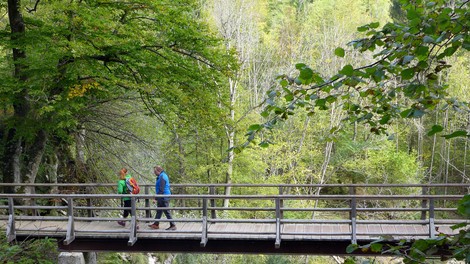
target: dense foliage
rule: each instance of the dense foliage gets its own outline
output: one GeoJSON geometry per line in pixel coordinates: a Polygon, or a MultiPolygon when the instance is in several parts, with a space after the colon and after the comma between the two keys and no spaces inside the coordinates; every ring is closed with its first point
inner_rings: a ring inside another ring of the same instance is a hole
{"type": "MultiPolygon", "coordinates": [[[[411,245],[409,241],[403,240],[397,245],[391,245],[387,243],[387,239],[385,238],[372,242],[366,245],[351,244],[347,249],[348,253],[352,253],[357,250],[388,253],[392,253],[397,256],[403,257],[404,264],[413,264],[426,263],[428,256],[439,254],[446,256],[441,259],[447,260],[449,255],[454,257],[455,259],[464,261],[466,263],[470,263],[470,240],[468,223],[464,222],[463,223],[452,226],[452,229],[460,231],[456,235],[450,235],[440,234],[434,238],[414,240],[411,245]]],[[[459,203],[458,212],[466,219],[470,219],[470,196],[468,193],[459,203]]],[[[344,263],[355,263],[353,262],[347,261],[344,263]]]]}
{"type": "Polygon", "coordinates": [[[35,263],[48,264],[57,263],[58,259],[57,241],[53,239],[41,239],[39,240],[35,239],[17,243],[12,245],[6,242],[5,236],[2,236],[0,242],[0,263],[9,263],[31,264],[35,263]]]}
{"type": "MultiPolygon", "coordinates": [[[[197,5],[193,0],[120,2],[110,1],[43,1],[34,3],[20,0],[8,2],[8,24],[3,17],[0,39],[2,62],[0,66],[0,75],[2,80],[1,95],[2,174],[4,182],[35,182],[37,172],[47,164],[47,155],[54,157],[49,165],[54,166],[54,162],[63,161],[59,167],[79,172],[66,179],[74,181],[84,181],[86,176],[96,181],[92,168],[87,167],[85,144],[108,137],[125,143],[138,140],[121,125],[125,117],[137,112],[150,111],[164,122],[174,124],[191,129],[201,121],[201,127],[217,127],[213,124],[221,119],[219,104],[224,102],[225,96],[216,89],[217,83],[224,83],[224,74],[229,75],[230,54],[204,23],[197,16],[197,5]],[[140,105],[139,109],[131,106],[140,105]],[[71,151],[73,147],[78,151],[71,151]]],[[[234,62],[232,68],[237,68],[234,62]]]]}
{"type": "MultiPolygon", "coordinates": [[[[468,1],[462,0],[449,5],[446,1],[401,1],[406,13],[406,23],[388,23],[379,29],[380,23],[374,22],[357,28],[359,32],[363,32],[367,37],[352,41],[348,44],[360,53],[373,52],[374,62],[363,66],[344,65],[335,75],[325,78],[323,74],[302,63],[295,65],[300,74],[294,77],[284,75],[279,77],[282,90],[276,89],[269,92],[268,104],[262,115],[268,117],[271,112],[275,114],[275,118],[264,124],[250,126],[250,135],[264,128],[270,128],[280,119],[285,119],[294,114],[295,107],[302,107],[312,115],[319,110],[328,110],[338,101],[346,114],[346,120],[351,123],[359,122],[368,125],[370,131],[377,134],[384,133],[395,118],[420,118],[436,109],[453,109],[459,111],[468,111],[467,102],[459,100],[448,93],[448,84],[442,81],[446,69],[451,67],[447,60],[461,49],[470,50],[470,15],[468,11],[468,1]],[[284,103],[281,107],[276,103],[284,103]]],[[[431,136],[444,130],[441,125],[433,125],[427,134],[431,136]]],[[[466,131],[460,130],[443,136],[449,138],[468,135],[466,131]]],[[[345,57],[346,53],[343,48],[336,48],[334,52],[338,57],[345,57]]],[[[260,145],[264,146],[269,142],[263,141],[260,145]]]]}
{"type": "MultiPolygon", "coordinates": [[[[154,182],[151,168],[158,163],[164,166],[174,183],[455,183],[468,182],[469,116],[468,112],[470,69],[468,0],[436,1],[410,0],[252,0],[164,0],[116,1],[102,0],[42,1],[11,0],[0,3],[0,107],[0,179],[5,182],[116,182],[116,171],[126,166],[140,182],[154,182]]],[[[263,258],[260,262],[286,262],[295,260],[275,256],[263,258]]],[[[198,256],[175,257],[176,262],[197,262],[198,256]]],[[[341,189],[311,189],[311,193],[346,192],[341,189]]],[[[422,193],[416,189],[393,191],[405,194],[422,193]]],[[[235,257],[219,257],[224,261],[242,262],[235,257]]],[[[247,201],[229,201],[241,207],[247,201]]],[[[218,257],[200,256],[217,262],[218,257]]],[[[4,188],[8,192],[29,191],[4,188]]],[[[222,190],[228,194],[238,190],[222,190]]],[[[315,261],[308,257],[301,262],[315,261]]],[[[301,192],[292,188],[290,194],[301,192]]]]}

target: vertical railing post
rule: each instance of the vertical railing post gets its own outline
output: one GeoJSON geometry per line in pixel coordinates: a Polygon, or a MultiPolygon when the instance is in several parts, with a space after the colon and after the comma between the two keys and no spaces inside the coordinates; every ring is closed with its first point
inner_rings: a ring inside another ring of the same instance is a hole
{"type": "Polygon", "coordinates": [[[281,239],[281,235],[280,231],[281,227],[280,228],[281,210],[281,200],[280,198],[276,198],[275,200],[275,204],[276,216],[275,214],[276,220],[276,233],[275,248],[280,248],[281,239]]]}
{"type": "Polygon", "coordinates": [[[73,199],[71,198],[67,198],[68,206],[68,220],[67,229],[66,238],[63,243],[65,244],[63,245],[69,245],[75,239],[74,220],[73,203],[73,199]]]}
{"type": "MultiPolygon", "coordinates": [[[[421,209],[422,207],[421,214],[421,220],[426,220],[427,206],[427,199],[423,199],[421,202],[421,209]]],[[[422,189],[422,194],[423,196],[427,194],[429,194],[429,187],[423,186],[422,189]]]]}
{"type": "Polygon", "coordinates": [[[352,197],[350,201],[350,210],[351,232],[351,242],[352,244],[356,244],[357,242],[357,227],[356,223],[357,213],[356,207],[357,209],[357,201],[355,195],[356,195],[356,191],[354,186],[350,186],[349,188],[349,192],[352,197]]]}
{"type": "MultiPolygon", "coordinates": [[[[30,200],[30,204],[32,208],[32,210],[31,211],[33,216],[38,216],[39,214],[36,208],[35,208],[37,204],[36,205],[36,200],[37,199],[33,198],[30,200]]],[[[36,194],[35,190],[35,186],[33,184],[30,188],[31,194],[36,194]]]]}
{"type": "Polygon", "coordinates": [[[16,239],[16,232],[14,214],[14,199],[10,197],[8,199],[8,205],[9,215],[7,229],[6,231],[7,241],[10,242],[16,239]]]}
{"type": "MultiPolygon", "coordinates": [[[[88,217],[94,217],[94,214],[92,208],[91,210],[92,204],[92,198],[87,198],[87,207],[89,207],[87,211],[88,217]]],[[[94,193],[91,187],[87,186],[86,189],[86,193],[94,193]]]]}
{"type": "MultiPolygon", "coordinates": [[[[210,186],[209,189],[209,194],[211,195],[215,195],[215,186],[210,186]]],[[[216,211],[215,209],[212,209],[211,212],[211,217],[212,219],[216,219],[217,218],[216,215],[216,211]]],[[[215,200],[216,199],[212,198],[210,200],[210,206],[213,208],[216,206],[215,200]]]]}
{"type": "Polygon", "coordinates": [[[130,230],[130,234],[128,242],[128,246],[133,246],[137,240],[137,220],[136,215],[137,217],[136,208],[136,199],[135,197],[131,197],[131,217],[130,230]]]}
{"type": "MultiPolygon", "coordinates": [[[[145,201],[145,205],[146,209],[145,212],[146,218],[151,218],[151,210],[149,209],[150,207],[150,198],[149,200],[146,196],[145,201]]],[[[145,194],[148,195],[149,193],[149,186],[146,185],[144,188],[145,194]]]]}
{"type": "MultiPolygon", "coordinates": [[[[282,186],[279,186],[279,195],[283,195],[284,194],[284,190],[282,186]]],[[[280,199],[280,203],[279,205],[281,209],[283,207],[283,199],[280,199]]],[[[283,219],[283,212],[284,211],[280,210],[280,213],[279,218],[282,219],[283,219]]]]}
{"type": "Polygon", "coordinates": [[[434,212],[435,207],[434,200],[433,198],[429,198],[429,236],[430,238],[434,238],[436,233],[435,226],[435,214],[434,216],[435,210],[434,212]]]}
{"type": "Polygon", "coordinates": [[[202,231],[201,238],[200,247],[205,247],[207,243],[208,239],[207,234],[208,230],[207,213],[207,207],[208,203],[207,198],[203,198],[202,203],[202,231]]]}

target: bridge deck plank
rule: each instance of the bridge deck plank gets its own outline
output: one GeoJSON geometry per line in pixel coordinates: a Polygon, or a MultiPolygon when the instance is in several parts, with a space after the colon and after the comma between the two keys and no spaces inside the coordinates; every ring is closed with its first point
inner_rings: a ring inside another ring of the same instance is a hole
{"type": "MultiPolygon", "coordinates": [[[[219,223],[214,224],[209,224],[208,229],[208,239],[238,239],[275,240],[275,223],[219,223]]],[[[281,227],[281,239],[294,241],[305,240],[349,240],[351,236],[341,235],[332,235],[332,233],[346,233],[350,232],[350,226],[346,224],[283,224],[281,227]],[[320,234],[315,235],[310,233],[320,234]]],[[[429,229],[429,225],[407,225],[399,224],[395,225],[387,224],[362,224],[357,226],[358,236],[358,240],[371,240],[379,238],[382,235],[391,235],[396,239],[424,238],[429,229]]],[[[77,237],[122,238],[129,238],[129,223],[124,227],[120,226],[114,221],[95,221],[91,222],[77,221],[74,223],[77,237]]],[[[166,225],[164,224],[160,230],[153,230],[147,226],[148,223],[141,222],[137,231],[138,238],[151,239],[197,239],[201,238],[202,227],[200,223],[178,223],[178,231],[165,231],[166,225]]],[[[18,235],[46,236],[55,237],[65,237],[67,225],[67,221],[15,221],[16,231],[18,235]]],[[[450,229],[449,225],[438,225],[438,230],[443,233],[450,234],[458,232],[450,229]]],[[[0,229],[6,230],[7,220],[0,220],[0,229]]]]}
{"type": "Polygon", "coordinates": [[[329,240],[333,237],[330,235],[326,235],[333,232],[334,232],[334,228],[330,225],[326,224],[321,224],[321,232],[325,234],[320,236],[320,239],[329,240]]]}

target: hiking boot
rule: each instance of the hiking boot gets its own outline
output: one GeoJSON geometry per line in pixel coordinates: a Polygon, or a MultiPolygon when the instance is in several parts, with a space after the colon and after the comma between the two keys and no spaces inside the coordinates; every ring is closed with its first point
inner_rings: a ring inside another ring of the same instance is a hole
{"type": "Polygon", "coordinates": [[[159,229],[159,225],[157,224],[152,224],[148,226],[151,228],[154,229],[159,229]]]}
{"type": "Polygon", "coordinates": [[[175,225],[171,225],[170,227],[165,230],[176,230],[177,229],[175,225]]]}
{"type": "Polygon", "coordinates": [[[125,222],[123,221],[117,221],[118,224],[124,227],[125,226],[125,222]]]}

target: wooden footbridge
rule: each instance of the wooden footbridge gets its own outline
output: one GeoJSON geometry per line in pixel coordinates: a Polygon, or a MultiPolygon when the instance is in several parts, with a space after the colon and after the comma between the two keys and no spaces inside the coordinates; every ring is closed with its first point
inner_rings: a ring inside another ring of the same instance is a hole
{"type": "MultiPolygon", "coordinates": [[[[162,229],[154,230],[147,226],[154,222],[155,207],[152,201],[159,196],[154,194],[154,184],[142,184],[142,194],[132,196],[131,217],[127,218],[125,227],[118,225],[117,221],[122,219],[121,195],[113,194],[117,184],[0,184],[1,187],[19,190],[15,193],[0,193],[0,230],[4,231],[9,241],[48,237],[57,239],[60,249],[64,251],[106,251],[232,253],[302,254],[339,255],[346,254],[346,248],[350,243],[366,244],[378,239],[387,239],[391,245],[403,240],[410,242],[417,239],[434,237],[441,234],[451,235],[457,232],[449,227],[470,220],[461,218],[456,212],[457,201],[470,191],[470,184],[361,185],[315,184],[308,185],[194,184],[174,184],[171,199],[171,210],[178,230],[164,230],[169,224],[165,217],[159,221],[162,229]],[[232,188],[232,195],[221,194],[228,185],[232,188]],[[223,207],[224,200],[229,200],[230,207],[223,207]]],[[[358,251],[357,254],[373,254],[375,253],[358,251]]]]}

